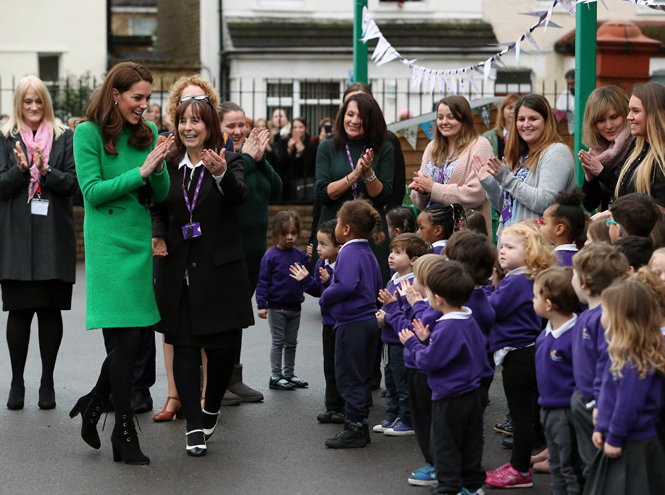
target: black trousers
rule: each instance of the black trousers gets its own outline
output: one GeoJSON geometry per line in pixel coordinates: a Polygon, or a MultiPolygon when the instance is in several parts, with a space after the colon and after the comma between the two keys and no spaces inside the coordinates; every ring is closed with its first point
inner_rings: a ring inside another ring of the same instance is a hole
{"type": "Polygon", "coordinates": [[[322,333],[323,363],[325,383],[325,407],[327,411],[344,412],[344,400],[341,395],[337,386],[335,375],[335,330],[333,325],[323,325],[322,333]]]}
{"type": "Polygon", "coordinates": [[[514,441],[511,458],[511,466],[521,472],[528,472],[530,465],[530,459],[533,443],[533,403],[538,394],[537,388],[535,364],[535,345],[509,352],[504,359],[502,376],[504,388],[513,425],[513,435],[514,441]]]}
{"type": "Polygon", "coordinates": [[[335,343],[335,373],[338,389],[345,402],[345,410],[347,419],[352,422],[361,422],[368,417],[371,401],[370,382],[376,349],[380,333],[376,317],[367,320],[340,325],[336,328],[335,343]]]}
{"type": "Polygon", "coordinates": [[[425,460],[428,464],[433,465],[433,462],[430,447],[430,440],[432,420],[432,392],[427,381],[427,376],[413,369],[407,368],[407,378],[413,426],[419,446],[425,460]]]}
{"type": "Polygon", "coordinates": [[[437,493],[442,494],[457,494],[464,488],[474,492],[485,483],[485,472],[482,467],[483,439],[483,409],[479,390],[474,391],[457,397],[432,401],[431,449],[438,480],[437,493]]]}
{"type": "MultiPolygon", "coordinates": [[[[155,384],[156,378],[156,356],[155,333],[152,326],[150,327],[142,327],[137,330],[140,332],[140,340],[139,347],[134,364],[133,369],[132,394],[139,393],[143,395],[149,394],[149,389],[155,384]]],[[[107,354],[108,355],[117,347],[117,332],[112,329],[103,329],[104,342],[107,354]]]]}

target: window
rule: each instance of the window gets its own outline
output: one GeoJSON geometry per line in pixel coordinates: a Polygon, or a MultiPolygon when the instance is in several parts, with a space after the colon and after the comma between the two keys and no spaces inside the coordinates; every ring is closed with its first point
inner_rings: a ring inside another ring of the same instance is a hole
{"type": "Polygon", "coordinates": [[[135,36],[151,36],[156,35],[157,29],[157,17],[132,17],[130,20],[130,35],[135,36]]]}
{"type": "Polygon", "coordinates": [[[498,70],[495,83],[495,96],[504,96],[510,93],[527,94],[532,92],[532,75],[531,71],[521,70],[508,71],[506,70],[498,70]]]}
{"type": "Polygon", "coordinates": [[[39,76],[40,79],[45,82],[57,82],[59,78],[59,54],[38,54],[39,76]]]}

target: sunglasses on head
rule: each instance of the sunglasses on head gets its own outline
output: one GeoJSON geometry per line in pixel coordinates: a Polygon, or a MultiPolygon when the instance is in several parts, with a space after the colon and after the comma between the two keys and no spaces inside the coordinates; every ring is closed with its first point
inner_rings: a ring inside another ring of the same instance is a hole
{"type": "Polygon", "coordinates": [[[207,95],[197,95],[195,96],[187,96],[180,98],[179,102],[181,103],[187,101],[194,99],[192,100],[206,100],[210,102],[209,96],[207,95]]]}

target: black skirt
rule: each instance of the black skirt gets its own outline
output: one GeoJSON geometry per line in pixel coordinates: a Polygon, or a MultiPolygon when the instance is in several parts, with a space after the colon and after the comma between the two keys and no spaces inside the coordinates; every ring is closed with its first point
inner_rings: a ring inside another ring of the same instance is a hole
{"type": "Polygon", "coordinates": [[[189,299],[189,287],[183,281],[178,311],[178,331],[177,335],[165,335],[165,342],[172,345],[214,349],[222,349],[231,350],[241,347],[242,329],[226,330],[214,334],[198,335],[194,335],[192,331],[191,316],[191,309],[189,299]]]}
{"type": "Polygon", "coordinates": [[[3,311],[49,309],[70,310],[71,306],[72,292],[73,284],[59,280],[31,281],[4,280],[0,283],[2,290],[3,311]]]}
{"type": "Polygon", "coordinates": [[[598,451],[590,467],[590,471],[585,486],[584,495],[665,495],[665,454],[657,436],[649,439],[629,442],[624,442],[621,455],[617,458],[611,459],[606,456],[602,447],[598,451]]]}

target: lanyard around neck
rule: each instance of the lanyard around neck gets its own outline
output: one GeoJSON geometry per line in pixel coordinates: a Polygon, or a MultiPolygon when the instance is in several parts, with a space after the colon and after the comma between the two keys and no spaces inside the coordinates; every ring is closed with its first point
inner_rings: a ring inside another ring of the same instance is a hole
{"type": "MultiPolygon", "coordinates": [[[[185,180],[186,172],[188,167],[186,166],[183,172],[182,187],[183,194],[188,212],[190,213],[190,222],[192,222],[193,212],[196,205],[202,182],[205,171],[205,167],[200,167],[202,168],[200,176],[197,183],[192,202],[190,202],[186,189],[185,184],[185,180]]],[[[196,169],[195,168],[192,169],[192,175],[196,169]]]]}

